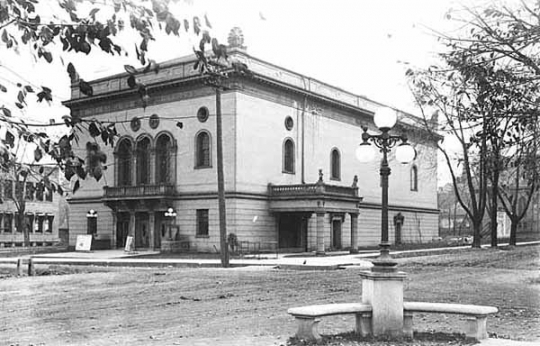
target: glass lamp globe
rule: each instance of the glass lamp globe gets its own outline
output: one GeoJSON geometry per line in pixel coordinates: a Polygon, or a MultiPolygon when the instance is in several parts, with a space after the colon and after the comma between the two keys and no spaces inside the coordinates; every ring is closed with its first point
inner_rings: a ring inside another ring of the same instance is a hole
{"type": "Polygon", "coordinates": [[[377,110],[374,116],[374,122],[378,129],[383,130],[388,130],[392,128],[396,124],[397,120],[397,115],[396,111],[388,107],[384,107],[377,110]]]}
{"type": "Polygon", "coordinates": [[[375,155],[375,151],[373,147],[368,143],[364,142],[359,145],[355,152],[357,159],[361,162],[366,163],[374,160],[375,155]]]}
{"type": "Polygon", "coordinates": [[[406,164],[411,162],[415,159],[416,155],[416,150],[408,143],[401,143],[396,149],[395,156],[398,161],[403,164],[406,164]]]}

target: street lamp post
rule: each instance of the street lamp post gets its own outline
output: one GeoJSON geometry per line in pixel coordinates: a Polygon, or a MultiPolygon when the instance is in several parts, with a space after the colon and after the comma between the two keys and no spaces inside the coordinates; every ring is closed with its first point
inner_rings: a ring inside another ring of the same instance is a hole
{"type": "Polygon", "coordinates": [[[396,262],[392,260],[389,251],[390,246],[388,234],[388,195],[389,177],[391,173],[387,156],[391,149],[400,142],[396,150],[396,159],[402,163],[408,163],[415,159],[416,153],[415,149],[407,142],[407,136],[404,134],[398,136],[389,134],[389,131],[393,128],[397,121],[397,115],[395,110],[388,108],[381,108],[375,113],[374,118],[375,125],[382,133],[375,135],[369,134],[366,126],[363,126],[362,141],[356,151],[356,155],[359,161],[366,162],[373,160],[375,153],[373,148],[370,143],[371,142],[378,148],[383,155],[380,168],[382,195],[381,218],[381,231],[380,256],[374,262],[373,271],[380,272],[395,271],[396,262]]]}
{"type": "Polygon", "coordinates": [[[171,229],[172,228],[173,220],[177,215],[177,214],[173,208],[171,207],[170,206],[164,214],[165,217],[169,220],[168,224],[168,228],[169,240],[173,240],[171,229]]]}

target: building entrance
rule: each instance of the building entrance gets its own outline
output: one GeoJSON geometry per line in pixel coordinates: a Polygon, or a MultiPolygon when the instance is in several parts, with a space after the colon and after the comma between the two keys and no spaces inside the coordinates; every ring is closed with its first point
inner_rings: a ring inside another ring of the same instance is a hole
{"type": "Polygon", "coordinates": [[[135,248],[150,248],[150,233],[149,220],[148,213],[137,213],[135,219],[135,248]]]}
{"type": "Polygon", "coordinates": [[[116,247],[119,248],[123,248],[125,247],[126,239],[129,233],[129,214],[127,213],[117,213],[116,236],[116,247]]]}
{"type": "Polygon", "coordinates": [[[306,215],[298,213],[283,213],[279,215],[279,249],[286,249],[292,251],[307,251],[307,219],[306,215]]]}
{"type": "Polygon", "coordinates": [[[337,250],[342,248],[342,221],[339,219],[334,219],[332,222],[332,248],[336,250],[337,250]]]}

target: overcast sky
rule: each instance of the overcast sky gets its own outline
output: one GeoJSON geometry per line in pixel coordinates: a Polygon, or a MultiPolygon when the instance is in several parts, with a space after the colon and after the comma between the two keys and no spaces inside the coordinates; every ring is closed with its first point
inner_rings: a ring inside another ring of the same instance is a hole
{"type": "MultiPolygon", "coordinates": [[[[243,30],[248,53],[261,59],[349,91],[416,114],[406,82],[405,72],[408,67],[426,67],[435,61],[436,55],[442,48],[436,38],[435,32],[451,33],[459,29],[459,25],[448,18],[449,11],[462,8],[461,4],[478,7],[488,0],[245,0],[181,0],[170,9],[181,19],[207,15],[212,25],[211,34],[225,44],[232,27],[238,26],[243,30]]],[[[73,55],[63,55],[63,64],[57,59],[53,65],[36,62],[27,54],[0,57],[0,66],[10,66],[0,72],[0,81],[17,79],[12,70],[36,85],[52,86],[56,108],[30,106],[24,115],[31,120],[45,121],[53,115],[58,119],[68,113],[67,109],[59,107],[60,102],[69,99],[69,81],[65,68],[68,62],[75,62],[82,78],[89,80],[123,71],[123,64],[130,64],[140,67],[134,55],[130,57],[111,57],[95,49],[89,56],[73,55]]],[[[197,39],[185,33],[182,28],[180,38],[160,36],[156,42],[151,42],[149,57],[159,62],[192,53],[192,47],[198,43],[197,39]]],[[[123,45],[133,53],[134,41],[128,36],[123,45]]],[[[89,1],[84,4],[88,12],[94,5],[89,1]]],[[[1,103],[8,104],[12,101],[4,98],[1,103]]],[[[514,2],[519,0],[501,0],[505,2],[514,2]]]]}

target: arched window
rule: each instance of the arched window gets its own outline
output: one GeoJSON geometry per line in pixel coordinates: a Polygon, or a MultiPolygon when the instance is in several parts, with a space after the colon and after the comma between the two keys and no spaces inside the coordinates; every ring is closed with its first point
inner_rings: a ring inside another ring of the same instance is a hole
{"type": "Polygon", "coordinates": [[[170,136],[166,134],[162,134],[157,138],[156,143],[156,183],[167,183],[172,182],[173,170],[173,149],[172,140],[170,136]]]}
{"type": "Polygon", "coordinates": [[[413,165],[411,168],[410,175],[410,187],[411,191],[418,191],[418,171],[417,166],[413,165]]]}
{"type": "Polygon", "coordinates": [[[330,178],[334,180],[340,180],[341,178],[341,165],[340,154],[338,149],[334,148],[331,152],[331,167],[330,172],[331,170],[331,176],[330,178]]]}
{"type": "Polygon", "coordinates": [[[205,131],[199,133],[196,137],[196,168],[204,168],[211,167],[210,141],[210,135],[205,131]]]}
{"type": "Polygon", "coordinates": [[[295,171],[295,154],[294,143],[292,139],[286,139],[283,145],[283,172],[286,173],[294,173],[295,171]]]}
{"type": "Polygon", "coordinates": [[[127,186],[132,185],[132,162],[133,158],[132,145],[131,141],[126,138],[120,141],[118,145],[117,154],[117,178],[118,186],[127,186]]]}
{"type": "Polygon", "coordinates": [[[136,147],[137,155],[137,184],[150,184],[150,152],[151,146],[149,137],[144,137],[137,142],[137,149],[136,147]]]}

